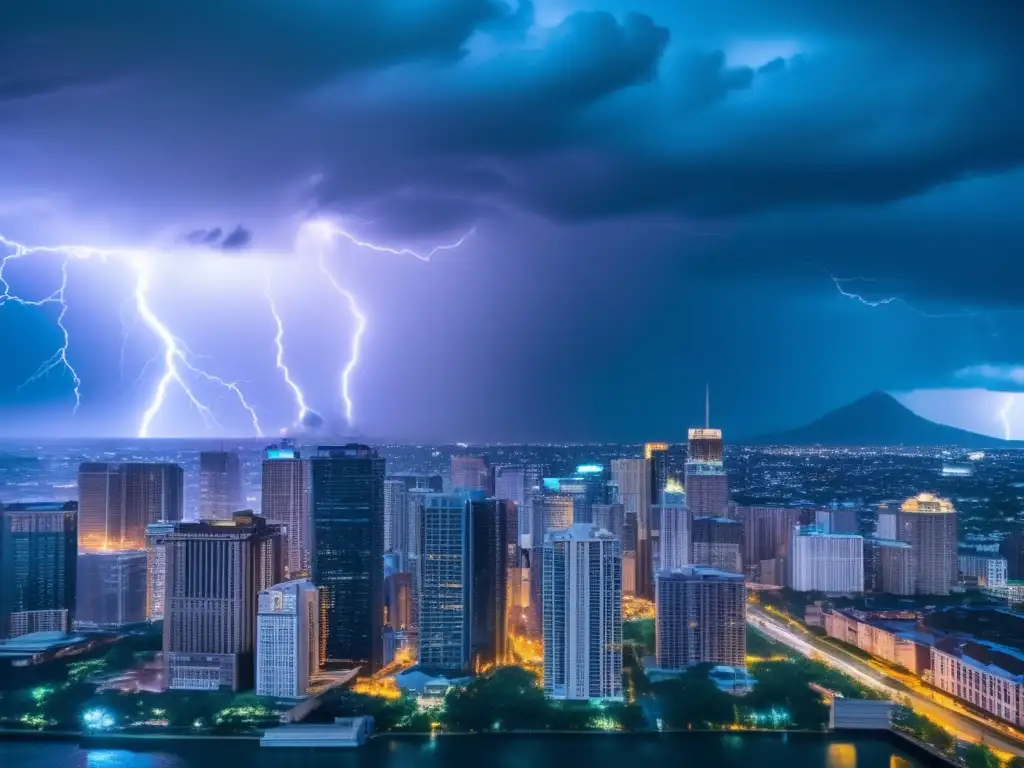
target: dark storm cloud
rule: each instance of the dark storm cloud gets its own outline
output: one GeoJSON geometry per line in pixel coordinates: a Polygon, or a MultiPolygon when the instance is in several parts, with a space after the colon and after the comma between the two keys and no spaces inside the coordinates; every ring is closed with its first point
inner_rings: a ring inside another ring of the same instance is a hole
{"type": "Polygon", "coordinates": [[[250,231],[239,225],[226,234],[221,227],[215,227],[211,229],[197,229],[186,234],[183,238],[188,245],[198,246],[225,251],[240,251],[248,247],[252,239],[252,235],[250,231]]]}

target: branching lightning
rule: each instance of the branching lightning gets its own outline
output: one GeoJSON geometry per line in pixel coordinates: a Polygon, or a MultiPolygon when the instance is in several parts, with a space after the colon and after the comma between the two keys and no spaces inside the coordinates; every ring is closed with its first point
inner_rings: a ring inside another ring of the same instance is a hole
{"type": "Polygon", "coordinates": [[[290,370],[284,360],[285,356],[284,341],[284,326],[272,294],[269,277],[264,292],[267,299],[270,311],[275,322],[276,330],[274,340],[276,351],[275,363],[277,368],[281,373],[286,384],[292,391],[298,407],[298,417],[296,423],[302,425],[309,411],[302,390],[292,377],[290,370]]]}
{"type": "Polygon", "coordinates": [[[127,259],[135,268],[137,276],[133,295],[136,311],[162,344],[164,369],[149,403],[141,417],[138,429],[138,437],[148,437],[152,423],[165,404],[168,389],[172,383],[176,383],[207,424],[216,423],[211,409],[198,398],[183,376],[182,370],[230,392],[249,416],[256,435],[262,436],[258,415],[237,384],[210,373],[192,362],[186,346],[170,332],[166,325],[154,312],[148,301],[149,276],[148,262],[154,255],[146,251],[106,249],[80,245],[34,246],[11,240],[0,234],[0,244],[7,252],[0,261],[0,307],[9,301],[26,306],[60,305],[57,324],[62,334],[62,344],[22,386],[36,381],[57,368],[62,368],[72,377],[76,412],[80,402],[81,379],[69,359],[70,335],[64,321],[68,308],[66,297],[70,259],[118,257],[127,259]],[[60,286],[48,296],[38,300],[29,300],[12,293],[10,285],[2,273],[11,260],[41,254],[50,254],[63,257],[60,286]]]}
{"type": "MultiPolygon", "coordinates": [[[[150,302],[151,265],[161,254],[147,249],[109,249],[83,245],[34,246],[11,240],[0,235],[0,307],[9,302],[29,307],[58,306],[57,326],[61,333],[62,343],[21,386],[27,386],[59,368],[70,376],[73,386],[76,413],[81,402],[81,380],[69,357],[71,337],[65,321],[68,310],[66,295],[69,279],[69,267],[72,260],[117,258],[129,264],[136,276],[133,292],[126,302],[132,302],[137,315],[159,342],[161,351],[147,363],[139,377],[143,378],[150,365],[162,363],[162,370],[151,397],[139,419],[137,433],[139,437],[150,437],[153,423],[165,407],[172,385],[178,388],[208,426],[219,425],[212,408],[200,396],[193,385],[197,380],[213,385],[231,394],[250,419],[253,431],[262,438],[263,433],[257,412],[237,383],[212,374],[196,363],[197,357],[155,312],[150,302]],[[59,287],[42,299],[27,299],[13,292],[4,272],[10,261],[45,254],[62,258],[59,287]]],[[[344,286],[326,261],[324,243],[320,243],[317,260],[319,268],[335,291],[344,298],[354,321],[348,356],[340,375],[341,400],[346,420],[351,427],[354,419],[354,403],[351,388],[353,375],[359,364],[362,345],[368,322],[354,294],[344,286]]],[[[331,221],[317,220],[306,224],[327,241],[339,239],[352,245],[380,253],[407,256],[426,262],[440,252],[458,248],[474,233],[474,227],[453,243],[439,245],[426,252],[386,246],[360,239],[331,221]]],[[[312,413],[301,389],[285,361],[284,326],[268,282],[265,293],[275,324],[275,364],[293,394],[298,411],[297,427],[312,413]]],[[[121,367],[124,361],[124,347],[122,342],[121,367]]]]}
{"type": "MultiPolygon", "coordinates": [[[[347,423],[352,427],[354,414],[354,409],[350,386],[352,374],[358,365],[362,338],[366,329],[367,321],[352,293],[343,287],[327,266],[322,249],[319,254],[319,266],[335,290],[346,299],[350,311],[356,323],[350,344],[350,356],[341,373],[341,394],[347,423]]],[[[407,255],[428,263],[438,252],[457,249],[474,233],[476,228],[472,228],[453,243],[439,245],[424,253],[407,248],[394,248],[363,240],[355,236],[332,221],[321,219],[307,223],[313,231],[326,238],[338,237],[356,246],[377,252],[402,256],[407,255]]]]}
{"type": "Polygon", "coordinates": [[[971,318],[978,317],[977,313],[970,312],[951,314],[934,314],[926,312],[911,304],[900,296],[889,296],[875,300],[865,298],[862,294],[847,290],[842,286],[852,283],[874,282],[873,278],[860,277],[844,278],[829,276],[841,295],[854,300],[866,306],[874,308],[891,304],[900,304],[923,317],[931,319],[971,318]]]}

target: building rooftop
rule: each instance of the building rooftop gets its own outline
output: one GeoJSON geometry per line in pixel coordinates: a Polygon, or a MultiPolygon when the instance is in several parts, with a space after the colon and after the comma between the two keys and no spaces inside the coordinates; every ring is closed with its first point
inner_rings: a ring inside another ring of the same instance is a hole
{"type": "Polygon", "coordinates": [[[553,531],[548,533],[546,537],[546,541],[560,541],[602,539],[615,539],[614,535],[610,531],[590,523],[574,523],[567,529],[560,531],[553,531]]]}
{"type": "Polygon", "coordinates": [[[701,566],[685,566],[678,569],[660,571],[657,576],[662,577],[666,576],[693,579],[726,579],[730,580],[743,581],[744,575],[701,566]]]}
{"type": "Polygon", "coordinates": [[[83,635],[60,632],[47,631],[30,633],[6,640],[0,640],[0,656],[21,655],[33,654],[86,642],[88,638],[83,635]]]}
{"type": "Polygon", "coordinates": [[[947,499],[942,498],[930,493],[921,493],[916,496],[905,500],[900,507],[901,511],[911,513],[946,514],[956,512],[953,504],[947,499]]]}
{"type": "Polygon", "coordinates": [[[4,504],[0,504],[0,510],[11,512],[70,512],[77,511],[78,507],[78,501],[55,502],[51,501],[40,501],[38,502],[20,502],[4,504]]]}
{"type": "Polygon", "coordinates": [[[909,543],[896,540],[878,538],[870,537],[866,537],[865,542],[880,546],[904,549],[911,549],[911,545],[909,543]]]}
{"type": "Polygon", "coordinates": [[[1024,654],[1004,646],[949,637],[938,640],[935,644],[936,649],[959,658],[972,666],[1016,683],[1024,683],[1024,654]]]}

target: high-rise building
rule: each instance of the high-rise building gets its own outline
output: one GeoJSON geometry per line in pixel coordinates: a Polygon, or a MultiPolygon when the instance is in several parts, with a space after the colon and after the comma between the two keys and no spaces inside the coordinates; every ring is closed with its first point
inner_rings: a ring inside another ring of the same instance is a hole
{"type": "Polygon", "coordinates": [[[545,492],[532,495],[531,503],[531,512],[534,518],[531,525],[533,548],[542,547],[544,534],[554,530],[563,530],[573,524],[575,505],[572,494],[556,492],[545,492]]]}
{"type": "Polygon", "coordinates": [[[173,532],[165,536],[166,580],[163,632],[163,647],[167,681],[170,688],[186,690],[240,690],[252,685],[258,594],[283,580],[285,553],[281,528],[250,512],[236,512],[230,521],[217,519],[177,523],[173,532]]]}
{"type": "Polygon", "coordinates": [[[309,579],[303,579],[281,583],[260,592],[258,596],[258,612],[256,622],[256,679],[255,691],[257,695],[281,698],[300,698],[307,694],[312,676],[319,668],[319,609],[318,590],[309,579]]]}
{"type": "Polygon", "coordinates": [[[164,610],[166,590],[166,552],[165,545],[167,535],[174,532],[176,523],[154,523],[147,526],[145,539],[147,558],[147,618],[150,622],[164,619],[164,610]]]}
{"type": "Polygon", "coordinates": [[[404,570],[403,556],[407,551],[409,515],[408,509],[410,496],[408,487],[404,480],[398,479],[386,479],[384,485],[384,551],[399,554],[399,570],[404,570]]]}
{"type": "Polygon", "coordinates": [[[893,540],[866,538],[864,542],[864,591],[897,595],[913,595],[915,587],[914,560],[911,546],[904,542],[893,540]]]}
{"type": "Polygon", "coordinates": [[[623,505],[618,503],[592,505],[590,523],[596,527],[608,530],[622,543],[625,539],[624,527],[625,523],[624,517],[625,513],[623,505]]]}
{"type": "Polygon", "coordinates": [[[856,509],[836,507],[834,508],[824,508],[815,510],[815,527],[819,528],[823,533],[848,534],[859,534],[859,521],[856,509]]]}
{"type": "Polygon", "coordinates": [[[450,477],[452,490],[481,491],[490,495],[491,473],[486,458],[481,456],[452,455],[451,460],[450,477]]]}
{"type": "Polygon", "coordinates": [[[510,500],[521,506],[525,503],[526,497],[526,474],[524,468],[520,465],[499,465],[494,467],[494,497],[500,499],[510,500]]]}
{"type": "Polygon", "coordinates": [[[395,572],[386,577],[385,581],[387,618],[387,623],[393,630],[402,631],[407,631],[413,627],[413,585],[412,574],[404,572],[395,572]]]}
{"type": "Polygon", "coordinates": [[[925,595],[948,595],[956,583],[958,572],[957,514],[951,502],[928,493],[922,493],[903,502],[897,517],[898,539],[911,544],[915,561],[915,593],[925,595]]]}
{"type": "Polygon", "coordinates": [[[970,580],[978,586],[991,589],[998,588],[1005,588],[1007,584],[1007,562],[1005,558],[977,553],[965,553],[958,556],[958,565],[961,576],[966,580],[970,580]]]}
{"type": "Polygon", "coordinates": [[[311,461],[311,512],[313,535],[313,582],[327,591],[327,622],[320,630],[326,634],[326,651],[328,662],[349,666],[360,666],[363,674],[374,674],[382,665],[382,634],[384,607],[383,571],[383,533],[385,460],[373,449],[364,445],[321,446],[311,461]]]}
{"type": "Polygon", "coordinates": [[[470,661],[470,591],[471,587],[470,538],[470,508],[463,494],[430,494],[423,498],[419,568],[419,616],[418,661],[423,666],[451,670],[467,669],[470,661]]]}
{"type": "MultiPolygon", "coordinates": [[[[611,466],[612,481],[619,487],[619,501],[623,506],[626,519],[633,517],[636,523],[635,587],[637,596],[647,598],[653,598],[653,557],[650,520],[652,498],[650,461],[642,458],[638,459],[612,459],[611,466]]],[[[623,552],[627,551],[624,545],[623,552]]]]}
{"type": "Polygon", "coordinates": [[[691,526],[684,494],[662,490],[656,516],[660,519],[658,571],[671,571],[679,569],[690,564],[691,552],[691,526]]]}
{"type": "Polygon", "coordinates": [[[864,590],[864,540],[860,535],[840,534],[826,534],[811,526],[796,526],[791,546],[791,589],[800,592],[818,591],[832,593],[858,593],[864,590]]]}
{"type": "Polygon", "coordinates": [[[543,616],[544,688],[550,698],[563,700],[620,700],[622,696],[622,671],[621,556],[619,542],[607,531],[585,524],[575,524],[566,530],[547,534],[543,551],[543,616]]]}
{"type": "Polygon", "coordinates": [[[644,455],[649,464],[651,478],[650,485],[652,499],[659,500],[661,493],[667,488],[669,477],[669,465],[670,447],[668,443],[660,442],[647,442],[644,447],[644,455]]]}
{"type": "Polygon", "coordinates": [[[691,520],[692,564],[703,567],[734,573],[742,573],[743,533],[743,524],[738,520],[722,517],[696,517],[691,520]]]}
{"type": "Polygon", "coordinates": [[[1024,525],[1018,523],[1014,526],[1006,537],[1000,542],[999,552],[1007,560],[1007,579],[1015,581],[1024,581],[1024,525]]]}
{"type": "Polygon", "coordinates": [[[706,568],[690,566],[673,570],[659,572],[657,577],[656,624],[657,667],[665,669],[681,669],[700,663],[746,667],[746,627],[745,616],[746,588],[742,575],[706,568]]]}
{"type": "Polygon", "coordinates": [[[74,618],[78,536],[77,527],[77,501],[51,502],[0,504],[0,639],[41,631],[69,631],[74,618]]]}
{"type": "Polygon", "coordinates": [[[751,582],[783,586],[788,569],[789,546],[795,526],[800,524],[803,512],[798,508],[754,506],[741,506],[736,509],[736,517],[744,526],[744,573],[751,582]]]}
{"type": "Polygon", "coordinates": [[[728,479],[724,467],[723,439],[721,430],[710,428],[709,394],[706,394],[705,413],[705,426],[701,428],[693,428],[688,431],[688,451],[685,469],[685,481],[686,501],[692,517],[708,517],[729,516],[729,502],[728,479]]]}
{"type": "Polygon", "coordinates": [[[78,471],[79,513],[79,551],[84,552],[144,548],[145,527],[154,522],[182,520],[184,505],[184,474],[181,466],[165,463],[82,463],[78,471]]]}
{"type": "Polygon", "coordinates": [[[113,629],[145,621],[147,608],[147,553],[144,549],[136,550],[117,550],[79,553],[77,567],[76,612],[75,626],[84,629],[113,629]]]}
{"type": "Polygon", "coordinates": [[[898,539],[898,527],[897,523],[898,511],[886,505],[880,505],[877,509],[876,515],[875,534],[875,538],[879,539],[892,540],[898,539]]]}
{"type": "Polygon", "coordinates": [[[514,539],[510,540],[510,514],[514,516],[516,507],[513,502],[494,499],[468,501],[470,532],[470,663],[473,670],[478,671],[504,663],[507,656],[509,570],[514,539]]]}
{"type": "Polygon", "coordinates": [[[200,519],[230,520],[233,514],[244,509],[245,502],[241,464],[239,455],[235,452],[221,451],[205,451],[200,453],[200,519]]]}
{"type": "Polygon", "coordinates": [[[264,518],[283,527],[285,538],[287,577],[294,580],[301,575],[310,573],[311,563],[309,497],[309,463],[293,448],[272,446],[267,449],[262,465],[261,488],[261,510],[264,518]]]}

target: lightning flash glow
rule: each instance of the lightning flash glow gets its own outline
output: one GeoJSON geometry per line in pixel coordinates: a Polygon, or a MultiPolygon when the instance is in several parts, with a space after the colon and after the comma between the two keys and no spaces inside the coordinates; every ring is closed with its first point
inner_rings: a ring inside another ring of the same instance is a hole
{"type": "MultiPolygon", "coordinates": [[[[231,396],[248,417],[255,435],[262,437],[263,431],[257,411],[238,383],[215,375],[197,363],[197,358],[156,312],[150,302],[151,264],[163,254],[150,249],[108,249],[85,245],[36,246],[22,243],[0,236],[0,308],[9,302],[27,307],[40,308],[53,305],[57,308],[56,325],[62,337],[58,347],[21,386],[27,386],[54,372],[62,372],[71,379],[76,413],[81,403],[82,380],[69,357],[71,337],[65,321],[69,308],[67,297],[70,264],[73,260],[114,258],[127,264],[136,276],[133,294],[135,312],[159,343],[162,350],[144,367],[141,378],[151,364],[162,362],[162,370],[149,401],[139,418],[137,433],[139,437],[149,437],[155,420],[166,406],[169,389],[177,387],[209,428],[219,424],[211,406],[197,394],[195,384],[200,382],[220,389],[231,396]],[[4,272],[13,260],[49,256],[60,258],[60,281],[52,292],[39,299],[25,298],[14,292],[4,272]]],[[[362,342],[368,322],[354,294],[342,284],[328,264],[323,246],[331,245],[335,238],[360,248],[428,261],[439,252],[458,248],[473,233],[472,229],[454,243],[437,246],[425,254],[408,248],[394,248],[362,240],[330,221],[318,220],[303,225],[327,240],[319,249],[318,266],[336,292],[344,298],[355,323],[340,377],[341,398],[345,420],[351,426],[354,420],[354,404],[351,389],[352,377],[359,363],[362,342]]],[[[287,364],[284,342],[284,325],[268,280],[264,293],[276,328],[273,339],[275,365],[294,397],[298,413],[296,426],[301,428],[311,412],[303,392],[287,364]]]]}

